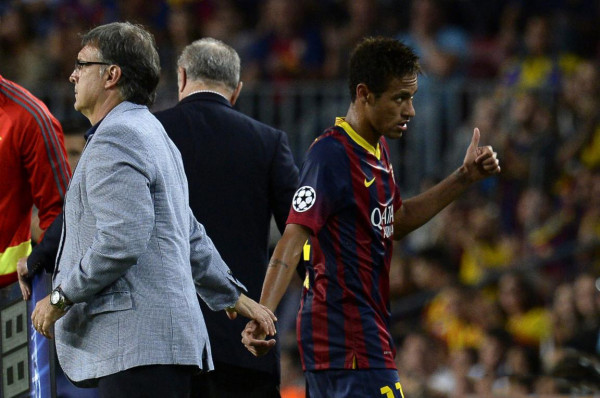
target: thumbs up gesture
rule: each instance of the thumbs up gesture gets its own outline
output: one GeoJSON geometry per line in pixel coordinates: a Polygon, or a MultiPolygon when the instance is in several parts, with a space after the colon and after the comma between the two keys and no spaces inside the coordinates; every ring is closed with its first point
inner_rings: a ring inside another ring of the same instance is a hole
{"type": "Polygon", "coordinates": [[[474,128],[474,130],[471,142],[467,150],[463,163],[463,165],[466,169],[469,178],[473,183],[492,175],[499,174],[501,170],[497,157],[497,153],[493,151],[492,146],[479,146],[480,136],[480,132],[478,128],[474,128]]]}

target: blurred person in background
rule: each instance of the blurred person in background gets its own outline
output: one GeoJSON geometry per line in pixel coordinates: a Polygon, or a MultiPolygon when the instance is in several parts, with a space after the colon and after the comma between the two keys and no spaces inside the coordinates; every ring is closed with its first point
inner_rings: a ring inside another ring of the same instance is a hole
{"type": "Polygon", "coordinates": [[[500,212],[495,204],[488,203],[472,207],[469,213],[467,228],[455,232],[461,237],[462,253],[459,266],[459,277],[461,282],[467,285],[474,286],[488,283],[504,270],[512,266],[516,258],[518,245],[513,236],[503,233],[500,227],[501,223],[500,212]]]}
{"type": "Polygon", "coordinates": [[[507,189],[506,185],[514,185],[516,189],[522,189],[526,186],[548,187],[556,174],[554,156],[557,150],[557,133],[553,120],[549,104],[543,100],[544,92],[528,91],[522,91],[512,96],[506,104],[508,115],[504,120],[506,132],[502,135],[499,149],[503,155],[510,159],[510,163],[503,178],[507,180],[501,187],[507,189]]]}
{"type": "Polygon", "coordinates": [[[320,26],[309,17],[307,3],[294,0],[266,0],[260,3],[260,16],[255,28],[254,37],[248,45],[248,51],[244,61],[243,80],[252,83],[257,81],[288,82],[297,79],[308,79],[320,76],[324,58],[324,46],[320,26]]]}
{"type": "Polygon", "coordinates": [[[558,49],[555,45],[557,37],[553,36],[554,31],[550,17],[546,15],[532,15],[525,20],[525,26],[522,38],[523,42],[519,51],[512,57],[506,60],[499,73],[500,82],[503,88],[534,89],[544,90],[546,94],[552,95],[556,89],[560,87],[561,81],[565,76],[569,75],[580,61],[579,57],[567,50],[558,49]]]}
{"type": "Polygon", "coordinates": [[[540,343],[549,337],[551,330],[551,318],[550,311],[545,307],[542,301],[542,296],[537,286],[524,275],[515,271],[503,274],[498,281],[498,300],[501,308],[505,316],[506,322],[505,328],[511,335],[514,341],[525,346],[535,347],[539,347],[540,343]]]}
{"type": "Polygon", "coordinates": [[[569,346],[584,353],[597,355],[600,359],[600,348],[599,344],[600,338],[600,293],[598,287],[599,279],[589,272],[582,272],[577,276],[573,282],[574,298],[576,309],[581,321],[569,346]]]}
{"type": "MultiPolygon", "coordinates": [[[[479,295],[476,290],[459,284],[454,284],[441,289],[437,295],[427,304],[423,311],[423,324],[427,331],[445,344],[447,351],[452,352],[465,348],[478,348],[482,342],[485,328],[493,326],[491,322],[483,325],[478,323],[475,317],[481,310],[475,306],[487,307],[486,298],[479,295]]],[[[492,315],[493,311],[487,314],[492,315]]]]}
{"type": "Polygon", "coordinates": [[[35,92],[41,89],[43,84],[53,77],[51,68],[48,68],[48,52],[44,50],[43,36],[37,34],[32,16],[28,11],[26,5],[19,2],[9,2],[8,6],[4,11],[0,8],[0,57],[3,76],[35,92]]]}
{"type": "Polygon", "coordinates": [[[334,18],[323,17],[323,33],[325,49],[325,58],[323,66],[323,77],[327,79],[341,79],[347,75],[347,55],[361,39],[368,36],[389,35],[393,32],[386,32],[382,21],[383,15],[381,2],[374,0],[345,0],[340,2],[330,2],[329,7],[322,10],[328,15],[338,15],[344,17],[334,18]]]}
{"type": "Polygon", "coordinates": [[[575,296],[573,282],[563,282],[554,289],[550,309],[551,325],[550,334],[540,343],[540,356],[544,369],[548,370],[556,364],[563,354],[563,352],[573,340],[579,329],[581,324],[581,318],[575,305],[575,296]]]}
{"type": "Polygon", "coordinates": [[[405,155],[410,168],[402,173],[404,182],[412,190],[418,189],[417,183],[424,178],[432,178],[439,179],[445,175],[444,163],[439,161],[443,154],[449,141],[449,135],[460,125],[460,113],[458,109],[460,87],[465,78],[468,53],[469,36],[465,30],[447,22],[444,2],[440,0],[413,0],[411,4],[409,23],[408,27],[397,34],[396,38],[415,50],[425,73],[419,81],[419,95],[415,100],[416,107],[420,109],[421,117],[415,119],[412,127],[414,134],[407,136],[405,155]]]}
{"type": "Polygon", "coordinates": [[[497,391],[503,389],[507,390],[507,396],[511,396],[512,391],[518,387],[520,391],[524,390],[528,392],[533,392],[533,382],[541,374],[541,367],[540,356],[538,347],[525,346],[518,344],[513,344],[508,349],[506,353],[506,370],[507,376],[503,379],[497,381],[498,386],[497,391]]]}
{"type": "Polygon", "coordinates": [[[577,234],[577,247],[576,262],[580,268],[596,275],[600,275],[600,202],[596,199],[600,197],[600,170],[592,171],[583,170],[579,175],[578,183],[580,194],[581,216],[577,234]]]}
{"type": "Polygon", "coordinates": [[[563,280],[571,278],[581,270],[573,266],[575,255],[574,249],[577,237],[578,216],[576,210],[568,203],[572,195],[568,192],[564,195],[568,200],[558,198],[548,189],[533,187],[525,187],[518,198],[516,210],[517,228],[515,232],[520,243],[520,263],[528,269],[537,269],[540,285],[545,286],[544,290],[551,289],[563,280]]]}
{"type": "Polygon", "coordinates": [[[600,67],[597,62],[587,60],[576,66],[574,72],[563,79],[557,111],[557,124],[559,139],[559,148],[555,161],[565,175],[575,174],[581,167],[592,171],[600,166],[600,115],[598,111],[600,104],[600,67]]]}
{"type": "Polygon", "coordinates": [[[429,379],[429,385],[431,390],[445,397],[452,398],[462,398],[474,393],[474,384],[472,379],[469,375],[471,368],[475,365],[477,358],[476,349],[466,347],[456,350],[450,351],[447,355],[447,360],[442,364],[438,364],[437,368],[429,379]]]}
{"type": "Polygon", "coordinates": [[[512,335],[502,328],[492,327],[486,330],[482,341],[478,349],[476,362],[469,371],[469,376],[473,379],[476,396],[491,396],[494,390],[497,380],[507,375],[506,368],[506,353],[513,343],[512,335]]]}
{"type": "Polygon", "coordinates": [[[582,323],[583,329],[595,329],[600,327],[600,294],[597,287],[597,279],[591,273],[581,273],[574,279],[574,296],[576,308],[582,319],[582,323]]]}
{"type": "Polygon", "coordinates": [[[408,266],[411,274],[411,278],[419,290],[437,292],[443,288],[451,285],[457,281],[458,269],[456,261],[451,257],[445,246],[438,244],[423,248],[409,257],[410,264],[408,266]]]}
{"type": "Polygon", "coordinates": [[[402,391],[404,397],[436,397],[435,392],[430,386],[430,379],[434,373],[439,364],[444,362],[444,357],[443,350],[438,341],[432,339],[426,332],[419,330],[415,330],[402,337],[402,342],[398,344],[399,350],[396,358],[396,362],[399,376],[402,381],[402,391]]]}
{"type": "Polygon", "coordinates": [[[561,359],[547,372],[556,382],[555,387],[563,394],[577,395],[596,396],[600,391],[600,362],[596,356],[576,350],[570,350],[565,352],[561,359]]]}

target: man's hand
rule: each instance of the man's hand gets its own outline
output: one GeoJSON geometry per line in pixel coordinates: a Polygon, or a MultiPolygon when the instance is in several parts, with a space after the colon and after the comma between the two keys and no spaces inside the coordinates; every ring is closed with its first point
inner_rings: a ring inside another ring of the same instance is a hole
{"type": "Polygon", "coordinates": [[[480,133],[479,129],[475,127],[471,143],[468,148],[463,162],[463,166],[465,169],[468,177],[472,182],[476,182],[489,176],[500,173],[501,171],[497,157],[497,153],[493,151],[492,147],[490,146],[479,147],[480,133]]]}
{"type": "Polygon", "coordinates": [[[230,319],[235,319],[237,313],[257,322],[260,326],[269,336],[273,336],[276,334],[276,330],[274,322],[278,320],[270,309],[265,306],[260,304],[243,294],[240,294],[238,300],[233,308],[227,309],[227,314],[230,319]]]}
{"type": "Polygon", "coordinates": [[[24,300],[28,300],[31,296],[31,281],[29,277],[29,274],[27,266],[27,257],[22,257],[17,262],[17,273],[19,285],[22,295],[24,300]]]}
{"type": "Polygon", "coordinates": [[[267,333],[264,332],[261,327],[256,321],[252,320],[246,326],[242,333],[242,342],[247,349],[255,356],[261,356],[266,354],[276,343],[276,339],[265,340],[267,333]]]}
{"type": "Polygon", "coordinates": [[[56,321],[66,314],[66,311],[63,311],[56,307],[50,304],[50,294],[44,298],[38,301],[31,317],[34,328],[45,337],[51,339],[54,337],[52,329],[56,321]]]}

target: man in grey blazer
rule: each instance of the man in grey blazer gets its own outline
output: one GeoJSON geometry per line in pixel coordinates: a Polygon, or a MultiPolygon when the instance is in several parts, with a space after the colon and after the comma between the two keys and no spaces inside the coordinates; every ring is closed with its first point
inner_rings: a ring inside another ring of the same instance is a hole
{"type": "Polygon", "coordinates": [[[185,397],[189,395],[191,375],[199,369],[210,370],[213,366],[206,328],[196,297],[196,292],[214,311],[226,309],[231,318],[237,313],[258,321],[274,335],[274,314],[240,292],[246,289],[233,277],[201,225],[197,222],[189,208],[187,182],[180,154],[160,123],[146,108],[154,99],[161,69],[153,36],[141,27],[127,23],[111,23],[93,29],[84,35],[74,70],[70,78],[75,90],[75,108],[90,120],[92,127],[88,132],[88,141],[65,197],[64,220],[51,294],[38,302],[32,316],[33,326],[46,337],[55,337],[58,359],[67,377],[79,386],[97,386],[102,397],[185,397]]]}

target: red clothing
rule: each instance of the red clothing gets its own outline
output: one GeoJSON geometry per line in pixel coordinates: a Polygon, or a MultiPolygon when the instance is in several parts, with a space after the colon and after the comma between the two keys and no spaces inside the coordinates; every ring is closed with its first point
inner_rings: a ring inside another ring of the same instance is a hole
{"type": "Polygon", "coordinates": [[[302,225],[311,230],[311,250],[297,323],[297,334],[303,370],[350,369],[395,369],[395,350],[390,327],[389,271],[392,252],[393,214],[402,204],[399,189],[395,183],[386,140],[382,137],[375,149],[342,119],[338,117],[335,127],[329,129],[311,145],[301,170],[299,188],[294,197],[287,222],[302,225]]]}
{"type": "Polygon", "coordinates": [[[71,174],[67,159],[61,125],[44,104],[24,88],[0,76],[0,288],[16,281],[16,263],[19,258],[27,256],[31,250],[31,217],[33,205],[37,206],[41,229],[45,230],[61,211],[64,196],[71,174]]]}

